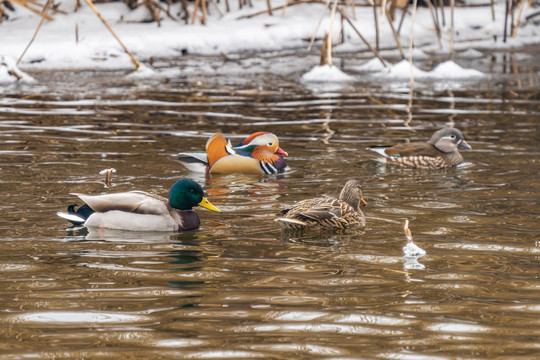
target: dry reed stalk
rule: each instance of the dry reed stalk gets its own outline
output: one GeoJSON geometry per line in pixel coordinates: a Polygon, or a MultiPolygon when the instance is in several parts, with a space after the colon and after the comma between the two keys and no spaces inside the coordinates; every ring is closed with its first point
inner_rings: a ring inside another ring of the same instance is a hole
{"type": "Polygon", "coordinates": [[[522,12],[525,2],[525,0],[521,0],[519,4],[519,6],[517,18],[515,23],[512,28],[511,35],[511,37],[515,37],[517,33],[517,29],[519,25],[522,12]]]}
{"type": "Polygon", "coordinates": [[[328,36],[329,34],[328,33],[324,36],[323,41],[323,42],[321,46],[320,57],[319,65],[322,66],[328,64],[328,54],[327,50],[328,42],[328,36]]]}
{"type": "Polygon", "coordinates": [[[446,26],[446,22],[444,8],[444,0],[438,0],[440,11],[441,11],[442,25],[444,27],[446,26]]]}
{"type": "MultiPolygon", "coordinates": [[[[299,0],[289,4],[289,3],[285,5],[274,7],[270,10],[275,11],[281,10],[285,7],[297,5],[314,3],[321,4],[322,2],[323,1],[309,0],[299,0]]],[[[236,18],[236,20],[247,19],[258,16],[263,14],[267,14],[269,10],[262,10],[264,11],[259,11],[255,13],[247,15],[243,15],[236,18]]]]}
{"type": "Polygon", "coordinates": [[[398,49],[403,60],[405,57],[405,55],[399,39],[398,33],[397,33],[392,21],[391,16],[389,12],[385,12],[388,22],[393,34],[398,49]]]}
{"type": "Polygon", "coordinates": [[[412,234],[409,228],[409,221],[407,218],[405,221],[404,228],[404,232],[407,239],[407,243],[411,243],[413,240],[412,234]]]}
{"type": "Polygon", "coordinates": [[[399,36],[401,29],[405,17],[408,12],[409,3],[407,2],[406,6],[402,10],[402,12],[398,27],[397,32],[399,36]]]}
{"type": "Polygon", "coordinates": [[[380,55],[378,51],[372,47],[369,43],[362,35],[359,30],[355,27],[354,23],[350,20],[341,8],[338,8],[338,10],[345,19],[365,44],[372,53],[378,58],[385,68],[387,68],[388,67],[386,63],[380,55]]]}
{"type": "Polygon", "coordinates": [[[178,20],[174,17],[174,16],[170,14],[169,10],[163,7],[159,2],[160,1],[154,1],[152,0],[153,5],[157,7],[160,10],[164,12],[171,20],[176,21],[178,20]]]}
{"type": "Polygon", "coordinates": [[[200,1],[202,0],[196,0],[195,3],[192,17],[191,24],[193,25],[195,22],[198,9],[200,5],[200,1]]]}
{"type": "Polygon", "coordinates": [[[494,0],[490,0],[490,4],[492,16],[492,21],[495,21],[495,13],[494,4],[494,0]]]}
{"type": "Polygon", "coordinates": [[[222,18],[224,15],[224,14],[219,7],[215,1],[216,0],[210,0],[211,3],[218,12],[222,18]]]}
{"type": "Polygon", "coordinates": [[[16,63],[16,65],[19,65],[23,57],[35,39],[37,35],[37,34],[46,18],[48,12],[52,5],[53,0],[48,0],[46,4],[39,23],[30,41],[27,45],[24,50],[21,54],[16,63]]]}
{"type": "Polygon", "coordinates": [[[450,33],[450,56],[451,60],[454,60],[454,35],[455,31],[454,22],[455,4],[455,0],[450,0],[451,8],[450,21],[451,23],[450,28],[451,26],[450,33]]]}
{"type": "Polygon", "coordinates": [[[137,70],[141,65],[141,63],[136,59],[134,55],[123,43],[103,17],[99,11],[97,9],[93,3],[92,0],[85,0],[86,2],[102,22],[115,38],[124,50],[130,57],[135,66],[135,70],[137,70]]]}
{"type": "Polygon", "coordinates": [[[283,17],[285,14],[285,12],[289,4],[289,0],[287,0],[285,4],[282,8],[281,15],[279,16],[283,17]]]}
{"type": "Polygon", "coordinates": [[[182,9],[184,14],[183,19],[186,25],[189,23],[189,19],[190,15],[188,7],[187,0],[181,0],[182,9]]]}
{"type": "Polygon", "coordinates": [[[226,12],[230,12],[230,9],[229,0],[225,0],[225,4],[226,12]]]}
{"type": "Polygon", "coordinates": [[[206,25],[207,19],[206,2],[206,0],[202,0],[201,2],[201,6],[202,16],[201,23],[204,25],[206,25]]]}
{"type": "Polygon", "coordinates": [[[507,35],[508,16],[509,8],[509,0],[506,0],[505,3],[505,12],[504,29],[503,38],[503,42],[506,43],[507,35]]]}
{"type": "Polygon", "coordinates": [[[330,19],[329,31],[328,33],[327,48],[328,64],[332,66],[332,42],[333,24],[337,7],[338,0],[334,0],[334,1],[331,12],[330,19]]]}
{"type": "Polygon", "coordinates": [[[379,33],[378,18],[377,14],[376,5],[375,1],[371,0],[370,0],[373,10],[373,14],[375,30],[375,40],[376,50],[378,51],[380,50],[379,43],[379,33]]]}
{"type": "Polygon", "coordinates": [[[437,39],[440,49],[442,49],[442,46],[440,28],[438,22],[435,15],[435,11],[433,6],[431,2],[431,0],[425,0],[425,1],[428,5],[432,18],[434,25],[436,33],[437,39]]]}
{"type": "MultiPolygon", "coordinates": [[[[41,16],[42,17],[44,16],[42,11],[40,11],[28,5],[27,1],[23,0],[9,0],[19,5],[24,7],[33,12],[41,16]]],[[[51,21],[54,19],[50,16],[45,14],[45,18],[50,21],[51,21]]]]}
{"type": "Polygon", "coordinates": [[[347,8],[351,7],[352,19],[356,21],[356,14],[355,1],[353,0],[345,0],[346,6],[347,8]]]}
{"type": "Polygon", "coordinates": [[[409,54],[410,76],[410,83],[409,96],[408,103],[406,109],[407,115],[407,119],[404,124],[406,127],[410,127],[410,123],[412,120],[412,108],[414,89],[414,85],[413,62],[413,56],[414,34],[414,27],[415,19],[417,4],[417,0],[413,0],[413,5],[411,17],[411,32],[409,42],[409,54]]]}
{"type": "Polygon", "coordinates": [[[268,12],[268,14],[272,16],[273,14],[271,8],[271,0],[266,0],[267,4],[268,12]]]}
{"type": "Polygon", "coordinates": [[[315,30],[310,40],[310,42],[308,46],[307,50],[309,53],[311,49],[320,26],[325,15],[327,10],[328,10],[330,4],[330,0],[326,0],[325,8],[324,8],[323,12],[320,17],[315,30]]]}

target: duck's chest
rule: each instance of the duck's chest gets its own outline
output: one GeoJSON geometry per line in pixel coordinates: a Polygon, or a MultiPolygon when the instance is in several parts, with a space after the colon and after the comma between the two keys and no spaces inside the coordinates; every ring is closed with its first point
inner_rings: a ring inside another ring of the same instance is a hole
{"type": "Polygon", "coordinates": [[[193,210],[174,210],[173,216],[177,219],[177,227],[174,231],[183,231],[196,229],[200,227],[200,220],[198,214],[193,210]]]}

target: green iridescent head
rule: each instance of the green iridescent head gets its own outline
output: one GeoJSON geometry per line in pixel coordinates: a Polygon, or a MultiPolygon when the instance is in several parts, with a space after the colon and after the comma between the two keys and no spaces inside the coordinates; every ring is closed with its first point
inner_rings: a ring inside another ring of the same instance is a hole
{"type": "Polygon", "coordinates": [[[221,212],[218,208],[214,206],[204,197],[204,193],[202,187],[194,181],[190,179],[183,179],[176,182],[171,188],[169,194],[169,203],[171,207],[180,210],[190,210],[195,206],[199,205],[213,211],[221,212]]]}

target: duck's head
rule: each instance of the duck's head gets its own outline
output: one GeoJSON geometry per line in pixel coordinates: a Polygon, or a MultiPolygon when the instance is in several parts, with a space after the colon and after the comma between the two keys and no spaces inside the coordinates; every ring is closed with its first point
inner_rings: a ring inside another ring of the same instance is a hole
{"type": "Polygon", "coordinates": [[[438,149],[443,152],[448,153],[456,151],[458,146],[460,146],[467,149],[471,149],[471,147],[465,140],[460,130],[453,128],[444,128],[437,131],[433,134],[431,138],[428,142],[433,145],[438,149]]]}
{"type": "Polygon", "coordinates": [[[367,206],[367,202],[363,199],[362,194],[361,183],[357,180],[352,179],[347,182],[343,188],[340,194],[339,199],[347,203],[357,210],[360,210],[360,206],[367,206]]]}
{"type": "Polygon", "coordinates": [[[269,150],[273,153],[282,155],[286,156],[289,154],[279,147],[279,141],[276,135],[266,132],[257,132],[252,134],[248,137],[241,143],[235,146],[234,150],[251,153],[258,147],[263,147],[269,150]]]}
{"type": "Polygon", "coordinates": [[[189,210],[198,205],[213,211],[221,212],[221,210],[213,205],[204,197],[204,193],[202,187],[194,181],[190,179],[183,179],[176,182],[171,188],[169,194],[169,203],[171,207],[180,210],[189,210]]]}

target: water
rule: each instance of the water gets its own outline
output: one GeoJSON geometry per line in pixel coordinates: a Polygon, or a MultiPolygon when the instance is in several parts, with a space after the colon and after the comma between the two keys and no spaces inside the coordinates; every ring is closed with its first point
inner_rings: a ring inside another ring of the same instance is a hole
{"type": "MultiPolygon", "coordinates": [[[[277,65],[290,61],[290,73],[273,74],[265,67],[258,71],[216,59],[163,61],[161,67],[193,67],[187,76],[155,80],[122,80],[122,72],[45,72],[32,74],[41,80],[37,86],[4,87],[0,101],[0,302],[0,358],[172,358],[241,359],[264,358],[377,359],[536,358],[540,352],[540,296],[538,230],[539,171],[538,122],[540,110],[539,67],[525,55],[508,66],[497,53],[489,62],[494,75],[472,83],[418,83],[410,111],[407,85],[372,79],[339,87],[299,85],[296,58],[277,59],[277,65]],[[211,202],[224,211],[220,214],[200,209],[201,230],[182,233],[89,232],[84,228],[71,228],[54,213],[77,201],[69,192],[96,193],[142,189],[164,195],[175,180],[192,175],[168,157],[178,152],[202,149],[207,138],[219,129],[235,141],[261,129],[278,134],[292,171],[278,176],[196,176],[211,202]],[[349,177],[362,180],[368,225],[362,232],[328,233],[282,233],[272,218],[278,211],[299,200],[322,194],[337,194],[349,177]],[[386,168],[362,157],[358,150],[368,145],[428,139],[434,130],[451,123],[462,130],[474,150],[462,152],[466,166],[442,171],[421,171],[386,168]],[[420,258],[404,258],[402,248],[406,243],[402,224],[408,218],[415,243],[428,253],[420,258]],[[105,188],[100,170],[115,167],[111,188],[105,188]],[[197,66],[231,70],[223,74],[198,73],[197,66]]],[[[343,59],[345,69],[359,60],[343,59]]]]}

